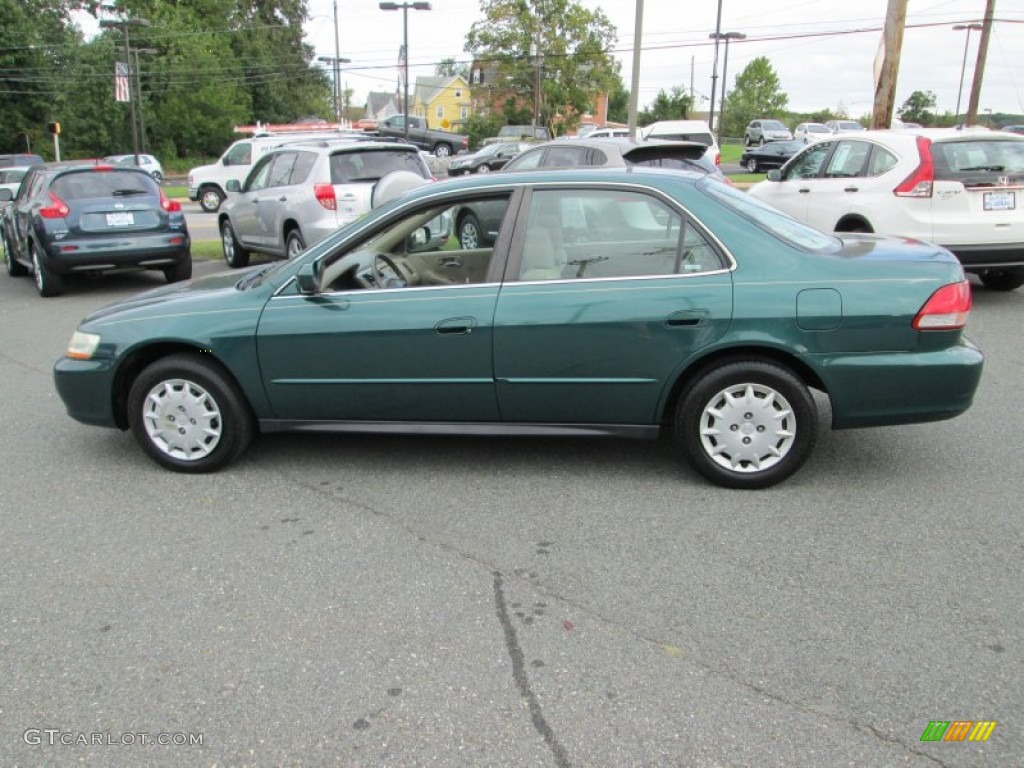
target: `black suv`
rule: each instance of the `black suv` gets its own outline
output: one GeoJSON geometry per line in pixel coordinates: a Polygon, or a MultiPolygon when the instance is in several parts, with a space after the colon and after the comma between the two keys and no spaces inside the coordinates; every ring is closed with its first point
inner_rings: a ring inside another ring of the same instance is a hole
{"type": "Polygon", "coordinates": [[[179,202],[168,200],[150,174],[133,167],[75,163],[50,163],[31,166],[16,195],[9,190],[0,188],[0,202],[14,201],[3,208],[0,229],[8,275],[15,277],[33,273],[37,288],[42,297],[61,294],[64,276],[77,273],[95,274],[128,269],[161,269],[169,283],[190,278],[192,270],[191,243],[184,216],[179,202]]]}

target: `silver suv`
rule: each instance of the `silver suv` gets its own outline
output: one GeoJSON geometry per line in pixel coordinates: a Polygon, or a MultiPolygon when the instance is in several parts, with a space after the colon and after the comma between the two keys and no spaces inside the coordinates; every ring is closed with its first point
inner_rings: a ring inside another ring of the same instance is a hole
{"type": "Polygon", "coordinates": [[[758,119],[750,122],[745,130],[744,141],[745,146],[759,146],[771,141],[789,141],[793,139],[793,135],[782,122],[772,119],[758,119]]]}
{"type": "MultiPolygon", "coordinates": [[[[233,179],[225,184],[231,194],[222,206],[218,219],[224,257],[230,267],[247,267],[251,252],[290,258],[384,202],[375,198],[381,180],[390,175],[425,183],[432,179],[432,174],[415,146],[399,142],[350,139],[295,140],[272,150],[258,160],[244,181],[233,179]]],[[[443,244],[451,233],[450,220],[431,222],[429,229],[431,240],[443,244]]]]}

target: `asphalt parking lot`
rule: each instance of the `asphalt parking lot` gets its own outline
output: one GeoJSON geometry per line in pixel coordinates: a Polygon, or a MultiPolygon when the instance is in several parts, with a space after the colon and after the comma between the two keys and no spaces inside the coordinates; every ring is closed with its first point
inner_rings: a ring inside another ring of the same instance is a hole
{"type": "MultiPolygon", "coordinates": [[[[940,424],[820,434],[817,452],[795,478],[764,492],[736,492],[708,486],[660,444],[611,440],[271,436],[258,440],[242,459],[220,474],[194,477],[168,473],[146,459],[129,434],[88,427],[68,419],[52,385],[51,370],[81,315],[164,281],[155,273],[73,281],[62,298],[40,300],[30,279],[0,276],[0,377],[7,393],[0,449],[0,764],[120,766],[1010,766],[1024,755],[1024,610],[1021,405],[1015,394],[1024,373],[1020,339],[1024,291],[999,294],[977,286],[968,332],[987,355],[977,402],[965,416],[940,424]],[[996,721],[987,742],[931,742],[920,740],[930,721],[996,721]]],[[[221,262],[196,263],[197,276],[224,268],[221,262]]]]}

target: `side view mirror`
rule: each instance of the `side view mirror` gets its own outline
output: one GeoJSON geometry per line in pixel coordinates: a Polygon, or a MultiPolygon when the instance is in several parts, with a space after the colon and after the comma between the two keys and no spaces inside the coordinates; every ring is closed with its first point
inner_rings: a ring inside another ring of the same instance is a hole
{"type": "Polygon", "coordinates": [[[431,233],[429,227],[425,226],[418,228],[407,237],[406,244],[406,253],[415,253],[424,250],[431,240],[431,233]]]}
{"type": "Polygon", "coordinates": [[[301,266],[296,276],[296,279],[299,290],[302,295],[315,295],[318,291],[318,285],[317,262],[307,262],[301,266]]]}
{"type": "Polygon", "coordinates": [[[781,169],[772,169],[767,172],[766,179],[770,181],[778,182],[782,180],[781,169]]]}
{"type": "Polygon", "coordinates": [[[232,179],[227,181],[225,186],[227,191],[236,193],[241,191],[241,187],[240,182],[236,179],[232,179]]]}

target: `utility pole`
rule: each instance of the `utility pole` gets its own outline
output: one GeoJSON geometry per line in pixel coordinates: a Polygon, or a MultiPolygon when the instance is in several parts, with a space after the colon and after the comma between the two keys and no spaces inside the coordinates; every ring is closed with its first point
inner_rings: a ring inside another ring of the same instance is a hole
{"type": "Polygon", "coordinates": [[[907,10],[908,0],[889,0],[883,35],[882,65],[876,70],[875,92],[872,115],[872,129],[889,128],[892,122],[901,50],[907,10]]]}
{"type": "Polygon", "coordinates": [[[635,24],[630,96],[628,106],[628,116],[629,138],[635,140],[636,136],[638,116],[639,82],[640,72],[643,14],[643,0],[636,0],[635,13],[635,24]]]}
{"type": "Polygon", "coordinates": [[[335,51],[333,80],[334,84],[335,118],[336,125],[340,125],[342,112],[340,82],[340,51],[337,0],[334,0],[333,6],[334,20],[334,33],[335,51]]]}
{"type": "Polygon", "coordinates": [[[711,97],[708,122],[711,130],[715,132],[714,116],[715,110],[715,99],[717,87],[717,74],[719,47],[719,43],[721,31],[722,0],[718,0],[717,11],[717,17],[715,33],[709,36],[714,40],[714,55],[712,77],[712,82],[711,97]]]}
{"type": "Polygon", "coordinates": [[[995,0],[987,0],[985,15],[983,21],[971,93],[965,119],[965,125],[977,125],[977,118],[978,106],[983,79],[988,46],[994,15],[995,0]]]}

